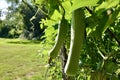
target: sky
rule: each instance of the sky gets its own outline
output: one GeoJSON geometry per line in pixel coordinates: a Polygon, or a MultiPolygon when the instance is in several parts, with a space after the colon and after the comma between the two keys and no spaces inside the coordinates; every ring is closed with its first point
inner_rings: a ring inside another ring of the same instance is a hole
{"type": "Polygon", "coordinates": [[[5,9],[9,6],[5,0],[0,0],[0,9],[5,9]]]}
{"type": "Polygon", "coordinates": [[[0,0],[0,10],[2,10],[2,14],[0,18],[0,19],[4,20],[6,16],[5,14],[7,11],[8,6],[9,6],[5,0],[0,0]]]}
{"type": "MultiPolygon", "coordinates": [[[[2,14],[1,16],[0,14],[0,19],[3,20],[6,18],[6,15],[8,11],[7,9],[10,5],[11,7],[11,3],[7,3],[6,0],[0,0],[0,11],[3,11],[1,12],[2,14]]],[[[22,0],[19,0],[20,3],[22,0]]]]}

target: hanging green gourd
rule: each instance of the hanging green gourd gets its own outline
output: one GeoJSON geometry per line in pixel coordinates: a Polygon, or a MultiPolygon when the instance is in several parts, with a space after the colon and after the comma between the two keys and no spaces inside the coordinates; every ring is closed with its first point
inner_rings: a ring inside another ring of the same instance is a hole
{"type": "Polygon", "coordinates": [[[83,9],[79,8],[81,9],[78,9],[72,12],[72,16],[71,31],[71,38],[70,47],[70,51],[68,55],[68,59],[65,67],[65,73],[70,76],[74,76],[77,72],[79,67],[79,60],[82,46],[84,37],[85,28],[85,24],[84,20],[85,18],[83,9]]]}
{"type": "Polygon", "coordinates": [[[68,27],[67,23],[68,24],[66,19],[63,17],[65,16],[63,16],[61,21],[59,22],[58,27],[58,34],[56,38],[56,42],[53,48],[50,50],[49,55],[50,58],[53,59],[57,57],[59,52],[60,52],[60,49],[64,41],[65,41],[68,27]]]}

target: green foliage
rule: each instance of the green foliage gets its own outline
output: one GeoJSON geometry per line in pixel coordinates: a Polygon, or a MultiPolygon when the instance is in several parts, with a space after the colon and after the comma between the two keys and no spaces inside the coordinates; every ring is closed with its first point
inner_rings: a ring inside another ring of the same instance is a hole
{"type": "Polygon", "coordinates": [[[119,4],[119,0],[106,0],[102,2],[96,9],[97,10],[102,10],[100,9],[106,10],[111,8],[114,7],[119,4]]]}
{"type": "Polygon", "coordinates": [[[85,0],[87,1],[81,0],[73,0],[73,4],[71,10],[71,12],[82,7],[91,6],[97,6],[97,2],[100,0],[85,0]]]}
{"type": "Polygon", "coordinates": [[[0,37],[8,37],[9,35],[8,36],[10,29],[10,27],[4,24],[1,24],[0,29],[0,37]]]}
{"type": "Polygon", "coordinates": [[[46,42],[52,44],[53,44],[55,39],[54,39],[56,35],[57,32],[54,27],[47,27],[45,31],[45,36],[44,37],[46,38],[46,42]]]}
{"type": "Polygon", "coordinates": [[[22,19],[22,17],[19,13],[15,12],[16,13],[12,12],[10,14],[6,16],[6,19],[8,20],[3,20],[3,21],[0,26],[1,30],[0,31],[0,36],[3,37],[16,38],[18,38],[20,34],[22,34],[24,29],[24,25],[22,19]]]}
{"type": "Polygon", "coordinates": [[[23,34],[23,38],[25,34],[25,38],[30,39],[40,39],[40,38],[43,34],[44,28],[42,28],[40,27],[40,23],[39,23],[41,20],[41,18],[45,18],[45,15],[41,13],[43,12],[39,11],[39,9],[35,6],[26,1],[22,0],[22,2],[19,7],[18,10],[19,8],[19,13],[21,14],[23,18],[23,22],[25,26],[24,30],[26,31],[24,32],[23,32],[22,36],[23,34]]]}
{"type": "Polygon", "coordinates": [[[65,0],[67,1],[62,2],[62,6],[64,7],[65,11],[65,19],[69,20],[67,21],[71,20],[71,12],[70,11],[72,6],[69,0],[65,0]]]}
{"type": "Polygon", "coordinates": [[[45,15],[41,13],[43,12],[39,11],[40,10],[29,1],[31,0],[7,0],[7,2],[11,4],[7,9],[8,11],[4,14],[6,14],[6,19],[3,20],[0,24],[4,24],[5,25],[0,25],[2,27],[7,27],[5,26],[9,27],[9,30],[5,31],[2,29],[1,33],[0,31],[1,35],[0,36],[3,37],[16,38],[21,37],[19,38],[30,39],[40,39],[40,38],[43,34],[44,28],[41,29],[40,27],[40,23],[39,23],[41,19],[41,18],[45,18],[45,15]],[[5,32],[7,33],[4,33],[5,32]]]}
{"type": "MultiPolygon", "coordinates": [[[[71,18],[72,12],[80,8],[81,8],[84,10],[85,16],[85,22],[86,30],[84,42],[78,63],[79,63],[79,71],[77,75],[71,78],[74,79],[79,79],[91,80],[89,79],[97,80],[95,79],[100,80],[101,78],[99,77],[101,77],[105,78],[101,80],[112,79],[114,79],[113,78],[117,80],[119,79],[118,77],[120,72],[119,69],[119,49],[120,43],[119,39],[120,31],[119,32],[120,24],[120,12],[119,14],[120,9],[119,0],[93,0],[95,1],[87,0],[88,1],[82,0],[62,0],[54,1],[55,2],[53,5],[53,1],[50,0],[43,0],[39,3],[40,2],[35,2],[38,4],[42,6],[42,4],[46,5],[47,6],[46,9],[49,10],[45,13],[49,16],[48,17],[47,19],[43,19],[41,23],[42,23],[43,27],[47,27],[45,31],[45,39],[48,44],[50,40],[50,43],[54,43],[55,37],[57,30],[58,27],[55,26],[58,25],[58,21],[61,19],[61,15],[64,15],[65,13],[65,19],[68,20],[69,24],[70,27],[71,25],[71,18]],[[108,70],[111,68],[113,68],[113,70],[108,70]],[[113,65],[114,63],[114,67],[113,65]]],[[[66,41],[65,46],[67,46],[67,53],[71,50],[70,47],[70,33],[68,33],[68,39],[67,37],[65,41],[66,41]]],[[[55,76],[59,76],[61,75],[55,74],[56,69],[58,71],[60,71],[61,67],[58,67],[54,69],[50,69],[53,75],[51,75],[51,77],[55,76]]],[[[60,65],[58,61],[55,61],[55,63],[54,67],[60,65]]],[[[79,38],[79,35],[76,37],[79,38]]],[[[49,44],[52,45],[54,44],[49,44]]],[[[73,68],[73,70],[72,73],[74,70],[73,68]]]]}
{"type": "Polygon", "coordinates": [[[59,59],[53,61],[52,63],[52,67],[51,65],[50,67],[46,75],[47,75],[46,78],[47,79],[54,80],[58,79],[56,80],[61,80],[62,76],[61,69],[60,57],[56,57],[59,59]]]}

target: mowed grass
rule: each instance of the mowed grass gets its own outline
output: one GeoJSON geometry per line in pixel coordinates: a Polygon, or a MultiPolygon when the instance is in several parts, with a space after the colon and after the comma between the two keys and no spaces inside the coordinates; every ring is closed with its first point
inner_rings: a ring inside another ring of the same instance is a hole
{"type": "MultiPolygon", "coordinates": [[[[44,54],[39,52],[41,51],[43,47],[41,46],[39,41],[31,41],[15,39],[4,39],[0,38],[0,80],[44,80],[45,74],[47,68],[45,67],[46,63],[47,57],[46,55],[43,55],[44,54]],[[38,53],[41,54],[41,55],[38,55],[38,53]]],[[[45,51],[47,51],[46,49],[45,51]]]]}

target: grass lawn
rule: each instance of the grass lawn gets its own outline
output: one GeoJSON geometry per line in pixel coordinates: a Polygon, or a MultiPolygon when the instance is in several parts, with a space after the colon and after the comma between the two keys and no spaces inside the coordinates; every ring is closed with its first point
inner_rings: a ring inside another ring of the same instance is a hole
{"type": "Polygon", "coordinates": [[[47,56],[43,55],[45,56],[38,56],[38,50],[39,52],[42,48],[42,45],[41,47],[40,42],[36,41],[29,41],[25,40],[25,41],[17,39],[4,39],[0,38],[0,80],[44,80],[44,78],[45,72],[47,68],[45,67],[47,58],[47,56]]]}

